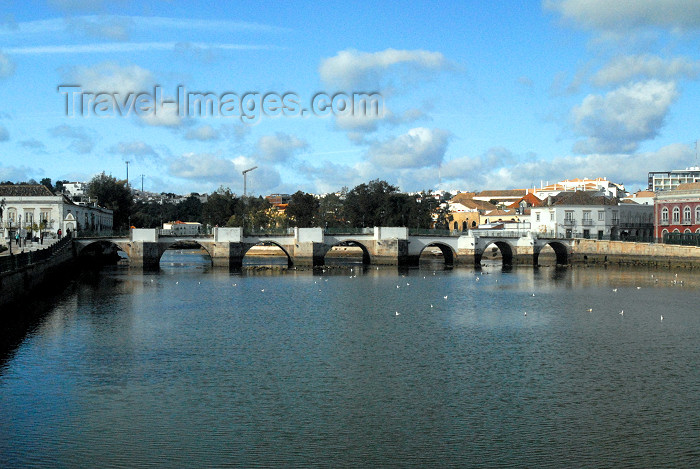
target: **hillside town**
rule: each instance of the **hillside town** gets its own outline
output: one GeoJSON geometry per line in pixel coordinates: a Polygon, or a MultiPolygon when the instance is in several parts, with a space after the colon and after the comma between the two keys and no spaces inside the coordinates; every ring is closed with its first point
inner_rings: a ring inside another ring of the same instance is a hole
{"type": "Polygon", "coordinates": [[[239,198],[223,187],[211,194],[191,194],[154,193],[132,188],[128,183],[103,174],[90,181],[59,181],[54,187],[48,178],[36,183],[0,183],[0,232],[3,244],[39,247],[68,235],[106,235],[132,228],[159,228],[176,235],[200,235],[210,233],[215,226],[240,226],[258,231],[320,226],[326,229],[355,228],[375,226],[405,226],[409,228],[439,230],[456,236],[474,230],[508,230],[540,237],[657,242],[677,241],[683,238],[686,244],[697,244],[695,238],[700,236],[700,167],[691,167],[686,169],[649,173],[649,187],[630,194],[623,185],[605,178],[573,178],[524,189],[496,189],[473,192],[459,190],[401,193],[398,188],[383,181],[375,181],[331,194],[271,194],[266,196],[239,198]],[[122,201],[112,189],[122,189],[122,201]]]}

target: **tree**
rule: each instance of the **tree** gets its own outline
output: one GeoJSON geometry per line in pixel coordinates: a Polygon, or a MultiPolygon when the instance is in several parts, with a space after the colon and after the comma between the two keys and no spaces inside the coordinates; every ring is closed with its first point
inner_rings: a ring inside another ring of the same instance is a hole
{"type": "Polygon", "coordinates": [[[52,193],[55,190],[52,184],[52,182],[50,178],[43,178],[42,180],[41,178],[40,184],[44,186],[50,190],[52,193]]]}
{"type": "Polygon", "coordinates": [[[344,204],[340,197],[334,193],[330,193],[320,199],[318,213],[319,211],[318,219],[319,225],[323,227],[331,227],[331,228],[344,226],[345,222],[344,217],[344,204]]]}
{"type": "Polygon", "coordinates": [[[67,180],[57,180],[54,186],[54,192],[57,193],[62,193],[64,190],[64,184],[70,182],[67,180]]]}
{"type": "Polygon", "coordinates": [[[181,221],[190,222],[199,222],[202,220],[203,210],[203,205],[198,197],[190,196],[182,202],[176,205],[176,219],[181,221]]]}
{"type": "Polygon", "coordinates": [[[312,227],[318,219],[319,211],[319,200],[311,194],[305,193],[301,191],[298,191],[292,195],[286,210],[287,215],[295,226],[300,227],[312,227]]]}
{"type": "Polygon", "coordinates": [[[118,180],[111,175],[107,176],[104,172],[93,177],[87,187],[87,195],[92,198],[96,199],[98,204],[103,207],[113,210],[113,226],[117,229],[124,229],[129,227],[129,219],[133,205],[133,201],[130,190],[127,186],[125,180],[118,180]]]}
{"type": "Polygon", "coordinates": [[[393,219],[394,214],[390,211],[389,196],[398,192],[398,187],[391,185],[387,182],[382,180],[374,180],[366,184],[360,184],[348,192],[344,205],[346,218],[350,225],[357,227],[387,226],[386,220],[393,219]]]}
{"type": "Polygon", "coordinates": [[[207,202],[202,205],[202,218],[203,222],[212,226],[226,226],[230,218],[235,212],[238,200],[229,188],[222,186],[211,194],[208,198],[207,202]]]}

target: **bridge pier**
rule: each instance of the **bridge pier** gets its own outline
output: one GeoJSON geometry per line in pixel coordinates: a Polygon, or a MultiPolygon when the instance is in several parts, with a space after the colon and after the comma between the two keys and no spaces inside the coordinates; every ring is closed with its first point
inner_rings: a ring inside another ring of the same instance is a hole
{"type": "Polygon", "coordinates": [[[129,257],[129,267],[140,268],[144,270],[158,270],[159,268],[161,253],[159,245],[157,242],[140,241],[133,241],[128,243],[129,247],[127,254],[129,257]]]}

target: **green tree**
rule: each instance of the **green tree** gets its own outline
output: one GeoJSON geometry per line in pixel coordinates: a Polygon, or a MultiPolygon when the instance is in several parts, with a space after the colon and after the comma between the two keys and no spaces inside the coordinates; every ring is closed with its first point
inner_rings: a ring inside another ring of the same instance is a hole
{"type": "Polygon", "coordinates": [[[50,178],[43,178],[42,180],[41,178],[40,184],[46,187],[52,192],[55,190],[52,184],[52,182],[50,178]]]}
{"type": "Polygon", "coordinates": [[[176,205],[176,219],[181,221],[190,222],[201,222],[203,214],[203,205],[197,196],[190,196],[182,202],[176,205]]]}
{"type": "Polygon", "coordinates": [[[286,210],[287,215],[294,226],[301,227],[312,227],[319,220],[319,201],[314,195],[302,192],[303,191],[298,191],[292,195],[286,210]]]}
{"type": "Polygon", "coordinates": [[[344,205],[344,210],[346,218],[350,225],[357,227],[388,226],[387,220],[394,219],[395,214],[391,211],[389,199],[391,194],[396,194],[398,191],[398,187],[391,185],[387,182],[382,180],[374,180],[366,184],[360,184],[348,192],[344,205]]]}
{"type": "Polygon", "coordinates": [[[319,226],[326,227],[340,227],[345,225],[344,212],[344,204],[342,199],[336,193],[330,193],[320,199],[318,212],[319,212],[318,220],[319,226]]]}
{"type": "Polygon", "coordinates": [[[104,172],[93,177],[87,187],[87,195],[92,198],[96,199],[100,206],[113,210],[113,226],[117,229],[124,229],[129,227],[129,219],[133,205],[133,199],[131,193],[124,180],[118,180],[111,175],[107,176],[104,172]]]}
{"type": "Polygon", "coordinates": [[[202,221],[206,224],[213,226],[226,226],[231,216],[235,214],[237,204],[238,200],[229,188],[222,186],[210,195],[206,203],[202,204],[202,221]]]}

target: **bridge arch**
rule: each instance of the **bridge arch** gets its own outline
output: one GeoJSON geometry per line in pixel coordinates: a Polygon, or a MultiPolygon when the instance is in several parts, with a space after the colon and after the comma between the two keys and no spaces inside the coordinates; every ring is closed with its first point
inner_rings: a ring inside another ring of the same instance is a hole
{"type": "Polygon", "coordinates": [[[245,257],[245,256],[253,247],[258,246],[269,246],[273,245],[280,249],[287,258],[287,267],[293,267],[293,262],[292,258],[289,253],[285,247],[279,243],[275,241],[267,239],[262,239],[257,243],[253,244],[246,243],[244,244],[241,256],[241,262],[245,257]]]}
{"type": "Polygon", "coordinates": [[[566,244],[558,241],[550,241],[534,249],[534,254],[533,265],[537,266],[539,259],[539,255],[543,249],[547,246],[551,247],[554,252],[556,256],[556,265],[565,265],[569,263],[569,249],[566,244]]]}
{"type": "Polygon", "coordinates": [[[186,249],[192,244],[197,244],[200,248],[206,252],[209,258],[211,263],[213,264],[213,255],[208,246],[204,244],[199,242],[195,238],[184,240],[173,240],[164,242],[163,239],[165,238],[160,238],[158,245],[158,263],[160,261],[167,250],[171,249],[175,249],[179,248],[186,249]]]}
{"type": "Polygon", "coordinates": [[[371,262],[371,257],[370,253],[368,249],[362,242],[355,240],[351,239],[347,239],[330,245],[325,245],[323,255],[324,265],[326,257],[331,250],[335,247],[350,246],[359,247],[362,252],[362,265],[369,265],[371,262]]]}
{"type": "Polygon", "coordinates": [[[121,251],[129,258],[131,257],[129,250],[129,246],[121,243],[105,239],[99,239],[88,242],[75,243],[76,255],[79,261],[89,261],[98,264],[103,264],[116,263],[120,258],[118,252],[121,251]]]}
{"type": "Polygon", "coordinates": [[[437,241],[425,245],[420,251],[417,257],[419,263],[420,261],[420,257],[425,250],[430,247],[435,247],[439,248],[443,256],[444,264],[447,266],[451,266],[455,265],[457,255],[453,248],[447,244],[437,241]]]}
{"type": "Polygon", "coordinates": [[[480,265],[484,255],[489,247],[495,245],[501,253],[502,260],[502,264],[505,266],[513,265],[513,261],[514,249],[508,242],[501,240],[497,239],[493,239],[481,250],[475,252],[475,264],[480,265]]]}

